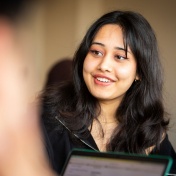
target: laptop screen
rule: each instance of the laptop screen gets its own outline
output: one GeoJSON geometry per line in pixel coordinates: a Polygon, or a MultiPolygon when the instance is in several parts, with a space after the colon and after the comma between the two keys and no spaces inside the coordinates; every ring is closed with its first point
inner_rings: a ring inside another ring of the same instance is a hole
{"type": "Polygon", "coordinates": [[[148,156],[134,155],[129,155],[121,153],[106,153],[81,150],[73,150],[70,155],[68,159],[64,169],[62,173],[63,176],[164,176],[166,172],[168,172],[169,169],[172,161],[171,159],[167,157],[154,156],[146,157],[148,156]]]}

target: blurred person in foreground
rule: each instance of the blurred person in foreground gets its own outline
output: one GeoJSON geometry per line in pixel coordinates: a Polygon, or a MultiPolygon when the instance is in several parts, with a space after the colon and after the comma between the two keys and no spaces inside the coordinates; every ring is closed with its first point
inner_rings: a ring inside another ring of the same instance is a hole
{"type": "Polygon", "coordinates": [[[25,1],[1,1],[0,4],[0,176],[37,176],[41,175],[52,176],[56,174],[51,169],[49,163],[46,158],[45,152],[43,148],[43,142],[38,116],[39,111],[38,107],[39,103],[34,97],[35,92],[34,87],[34,77],[32,68],[32,59],[27,57],[24,47],[24,42],[20,36],[19,30],[15,20],[17,13],[20,10],[16,3],[20,4],[25,1]]]}

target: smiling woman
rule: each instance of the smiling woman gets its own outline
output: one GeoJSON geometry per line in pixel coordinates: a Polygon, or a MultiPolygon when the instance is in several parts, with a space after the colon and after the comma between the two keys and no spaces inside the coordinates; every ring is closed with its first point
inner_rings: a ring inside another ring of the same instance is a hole
{"type": "MultiPolygon", "coordinates": [[[[68,155],[73,148],[79,148],[90,149],[98,151],[114,151],[131,153],[169,155],[176,161],[176,155],[170,142],[167,135],[167,130],[169,122],[166,116],[162,100],[162,86],[163,82],[161,66],[157,48],[158,48],[155,35],[150,25],[143,16],[137,13],[128,11],[113,11],[102,16],[90,27],[77,50],[73,60],[73,81],[45,91],[41,96],[43,104],[42,113],[43,129],[45,136],[46,147],[50,159],[55,170],[60,173],[68,155]]],[[[176,165],[174,162],[171,172],[176,173],[176,165]]]]}

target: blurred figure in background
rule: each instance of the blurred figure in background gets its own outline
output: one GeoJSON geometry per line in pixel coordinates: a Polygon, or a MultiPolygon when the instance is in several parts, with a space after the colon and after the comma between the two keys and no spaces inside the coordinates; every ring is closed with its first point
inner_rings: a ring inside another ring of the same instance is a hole
{"type": "Polygon", "coordinates": [[[69,58],[63,58],[62,60],[57,62],[57,63],[52,66],[48,73],[46,83],[45,88],[50,87],[54,85],[58,84],[64,81],[67,81],[71,80],[72,72],[72,60],[69,58]]]}
{"type": "Polygon", "coordinates": [[[24,44],[28,42],[23,38],[20,35],[19,25],[22,21],[23,12],[25,11],[25,7],[29,7],[28,1],[20,0],[15,0],[11,1],[5,0],[0,2],[0,176],[37,176],[41,175],[52,176],[56,174],[50,169],[49,163],[46,158],[45,151],[43,148],[43,140],[40,128],[39,119],[39,110],[38,108],[40,103],[34,98],[35,93],[34,84],[35,84],[34,75],[32,64],[33,59],[29,57],[26,52],[24,44]]]}

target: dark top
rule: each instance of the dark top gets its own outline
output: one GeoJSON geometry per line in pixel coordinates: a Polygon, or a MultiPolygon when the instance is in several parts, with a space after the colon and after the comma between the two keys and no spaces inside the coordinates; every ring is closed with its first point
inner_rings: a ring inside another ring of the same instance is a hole
{"type": "MultiPolygon", "coordinates": [[[[59,125],[55,128],[49,132],[46,130],[45,125],[43,126],[45,142],[48,155],[52,166],[56,172],[60,174],[64,164],[69,154],[73,148],[89,149],[99,151],[99,150],[91,134],[86,138],[82,137],[83,136],[78,136],[74,134],[60,121],[60,125],[59,125]]],[[[170,173],[172,173],[176,174],[176,154],[169,140],[167,134],[165,138],[161,143],[159,151],[154,151],[150,154],[164,155],[171,156],[174,160],[170,173]]]]}

